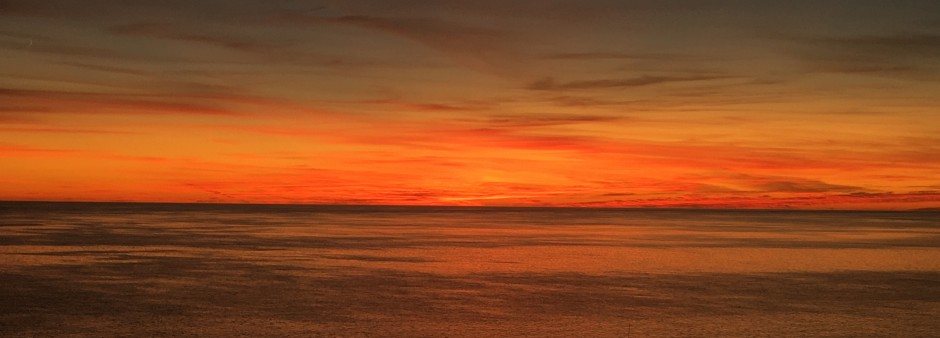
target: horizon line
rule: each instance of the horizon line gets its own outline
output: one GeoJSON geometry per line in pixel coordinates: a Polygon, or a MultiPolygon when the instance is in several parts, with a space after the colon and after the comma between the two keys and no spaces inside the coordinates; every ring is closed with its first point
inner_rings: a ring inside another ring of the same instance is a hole
{"type": "Polygon", "coordinates": [[[825,211],[848,212],[939,212],[940,208],[886,209],[841,209],[837,208],[827,209],[797,208],[759,208],[737,207],[704,207],[686,206],[682,207],[666,206],[589,206],[567,205],[455,205],[401,204],[349,204],[341,203],[337,204],[315,203],[277,203],[255,202],[225,202],[203,201],[184,202],[152,201],[90,201],[68,200],[0,200],[0,203],[11,203],[34,204],[44,203],[65,204],[141,204],[164,205],[177,205],[234,206],[238,205],[259,206],[330,207],[367,207],[414,208],[448,208],[471,209],[576,209],[599,210],[692,210],[717,211],[825,211]]]}

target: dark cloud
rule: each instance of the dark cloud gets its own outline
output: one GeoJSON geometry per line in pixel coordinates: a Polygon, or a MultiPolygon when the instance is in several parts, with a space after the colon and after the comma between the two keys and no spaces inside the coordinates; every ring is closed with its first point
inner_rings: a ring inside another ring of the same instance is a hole
{"type": "Polygon", "coordinates": [[[857,186],[841,185],[828,183],[820,180],[799,177],[772,175],[762,175],[739,173],[725,173],[721,174],[709,175],[697,177],[692,177],[693,180],[705,179],[707,180],[718,179],[726,184],[740,188],[740,191],[757,192],[811,193],[825,193],[829,192],[838,193],[870,193],[869,189],[857,186]]]}
{"type": "Polygon", "coordinates": [[[289,11],[302,13],[322,8],[320,4],[302,1],[283,0],[259,1],[229,0],[163,0],[159,1],[145,0],[89,0],[85,1],[55,0],[36,1],[26,0],[5,0],[0,3],[0,9],[7,15],[60,19],[91,24],[158,17],[170,17],[182,20],[191,20],[210,21],[235,25],[260,22],[266,15],[284,11],[289,11]]]}
{"type": "Polygon", "coordinates": [[[499,73],[510,72],[518,61],[509,46],[506,33],[493,29],[472,27],[450,21],[430,17],[422,18],[390,18],[364,15],[329,17],[290,14],[283,16],[283,20],[318,25],[330,23],[348,25],[380,31],[399,36],[422,44],[444,55],[459,64],[479,71],[499,73]]]}
{"type": "Polygon", "coordinates": [[[482,122],[494,128],[505,128],[510,127],[514,128],[535,127],[542,127],[586,123],[607,123],[625,120],[625,117],[617,116],[581,115],[549,114],[529,114],[527,115],[495,115],[487,118],[482,122]]]}
{"type": "MultiPolygon", "coordinates": [[[[111,62],[106,67],[112,67],[117,60],[125,65],[130,62],[158,63],[164,69],[184,64],[208,67],[223,65],[316,66],[335,68],[388,65],[384,59],[364,60],[320,48],[313,51],[303,48],[302,32],[290,29],[270,19],[284,13],[307,13],[303,10],[293,11],[294,4],[284,1],[274,1],[270,3],[244,3],[217,1],[168,2],[138,1],[100,1],[76,2],[52,0],[43,4],[13,1],[15,10],[0,14],[23,17],[30,24],[0,31],[0,49],[14,50],[25,53],[41,53],[68,59],[67,63],[90,64],[92,59],[111,62]],[[215,47],[242,54],[221,58],[187,51],[180,43],[215,47]],[[73,35],[60,34],[64,28],[78,33],[73,35]],[[54,19],[56,24],[46,23],[41,19],[54,19]],[[97,37],[91,38],[93,32],[99,32],[97,37]]],[[[102,65],[90,65],[89,69],[102,70],[102,65]]]]}
{"type": "Polygon", "coordinates": [[[693,189],[690,190],[699,193],[705,193],[709,194],[714,193],[734,193],[741,192],[741,190],[731,188],[719,185],[709,184],[695,184],[693,189]]]}
{"type": "Polygon", "coordinates": [[[902,57],[926,57],[931,58],[940,56],[940,35],[935,34],[917,33],[911,33],[907,34],[901,34],[870,36],[862,36],[843,38],[828,38],[818,39],[820,43],[838,45],[847,48],[853,48],[861,51],[866,50],[872,52],[889,54],[902,57]]]}
{"type": "Polygon", "coordinates": [[[704,81],[727,79],[730,77],[724,76],[698,75],[684,76],[656,76],[646,75],[638,77],[622,79],[609,79],[562,82],[558,82],[553,78],[549,77],[530,83],[527,88],[533,90],[544,90],[548,91],[557,90],[607,89],[639,87],[660,84],[704,81]]]}
{"type": "Polygon", "coordinates": [[[12,144],[8,144],[0,143],[0,153],[7,155],[38,156],[64,156],[81,154],[83,152],[79,150],[54,148],[45,148],[12,144]]]}
{"type": "Polygon", "coordinates": [[[919,80],[934,80],[940,77],[940,34],[926,33],[897,33],[880,35],[863,35],[840,37],[791,37],[785,38],[792,43],[796,43],[795,54],[807,67],[810,71],[885,76],[919,80]]]}
{"type": "Polygon", "coordinates": [[[229,201],[236,201],[244,203],[247,203],[247,201],[238,197],[214,188],[212,185],[201,184],[197,183],[183,183],[182,185],[201,191],[203,191],[222,198],[229,201]]]}
{"type": "MultiPolygon", "coordinates": [[[[511,19],[516,20],[523,18],[527,20],[552,21],[562,23],[576,23],[595,24],[599,21],[611,19],[620,21],[626,17],[634,18],[661,15],[669,15],[677,12],[684,13],[723,12],[742,5],[740,1],[728,0],[668,0],[654,1],[632,0],[596,0],[592,1],[576,0],[511,1],[497,0],[455,1],[423,0],[388,1],[378,0],[354,1],[342,0],[323,0],[324,7],[330,10],[336,9],[356,13],[389,13],[397,15],[416,15],[441,14],[471,17],[511,19]]],[[[749,7],[767,7],[766,3],[749,7]]]]}
{"type": "Polygon", "coordinates": [[[819,180],[799,179],[791,179],[789,180],[778,180],[757,184],[755,187],[761,190],[769,192],[831,192],[852,191],[861,190],[864,188],[853,186],[830,184],[819,180]]]}
{"type": "Polygon", "coordinates": [[[395,99],[383,99],[381,100],[370,100],[359,102],[361,103],[392,106],[414,111],[426,111],[431,112],[435,111],[442,112],[451,112],[470,111],[485,108],[478,104],[454,104],[430,102],[424,102],[410,101],[395,99]]]}
{"type": "Polygon", "coordinates": [[[547,101],[555,105],[566,107],[587,107],[610,106],[623,106],[633,104],[642,103],[634,100],[616,100],[604,99],[584,96],[562,95],[547,98],[547,101]]]}
{"type": "Polygon", "coordinates": [[[0,106],[0,124],[13,125],[31,125],[42,122],[40,120],[32,117],[22,116],[21,117],[21,113],[25,110],[19,109],[16,107],[4,107],[0,106]]]}
{"type": "Polygon", "coordinates": [[[61,62],[60,64],[78,68],[92,70],[100,72],[114,73],[128,75],[143,76],[152,75],[154,73],[143,70],[127,67],[120,67],[109,65],[94,64],[81,62],[61,62]]]}
{"type": "Polygon", "coordinates": [[[583,60],[587,61],[611,59],[615,60],[619,59],[634,60],[648,60],[652,59],[656,60],[671,59],[675,59],[684,58],[681,56],[676,54],[654,53],[632,53],[610,52],[573,52],[569,53],[558,53],[546,55],[544,58],[548,60],[583,60]]]}
{"type": "Polygon", "coordinates": [[[134,23],[136,24],[123,25],[112,27],[110,31],[116,33],[136,36],[176,40],[209,44],[221,47],[247,51],[256,51],[263,48],[269,48],[272,46],[259,44],[251,41],[241,40],[233,38],[194,33],[175,25],[159,23],[134,23]]]}
{"type": "MultiPolygon", "coordinates": [[[[4,127],[0,126],[0,132],[6,132],[10,133],[14,132],[31,133],[57,133],[80,134],[136,134],[131,132],[100,129],[74,128],[48,127],[4,127]]],[[[2,119],[0,119],[0,123],[4,123],[2,119]]]]}
{"type": "Polygon", "coordinates": [[[185,28],[178,25],[163,23],[136,23],[111,27],[109,30],[114,33],[144,37],[168,39],[188,42],[201,43],[236,50],[250,52],[269,52],[273,50],[281,49],[295,45],[293,42],[273,42],[269,39],[265,39],[263,43],[258,39],[246,39],[237,37],[227,36],[222,33],[216,35],[203,33],[194,32],[195,28],[185,28]]]}
{"type": "Polygon", "coordinates": [[[867,200],[875,202],[925,202],[929,201],[936,202],[940,201],[940,191],[934,190],[921,190],[923,191],[901,192],[877,192],[871,193],[861,192],[857,192],[838,195],[839,196],[854,198],[860,200],[867,200]]]}
{"type": "Polygon", "coordinates": [[[36,34],[16,32],[14,31],[0,30],[0,37],[7,39],[20,39],[21,41],[36,40],[48,40],[48,38],[36,34]]]}
{"type": "Polygon", "coordinates": [[[34,53],[51,54],[75,58],[76,57],[107,58],[111,59],[122,58],[127,58],[128,55],[109,48],[76,45],[76,44],[38,36],[34,36],[27,38],[0,38],[0,50],[15,50],[25,52],[34,53]]]}
{"type": "Polygon", "coordinates": [[[5,88],[0,88],[0,110],[4,107],[14,107],[28,112],[85,113],[91,112],[102,113],[111,112],[152,114],[156,113],[169,114],[228,115],[238,115],[237,113],[222,106],[215,102],[206,102],[202,100],[188,100],[184,98],[164,97],[152,95],[144,95],[97,93],[5,88]]]}
{"type": "MultiPolygon", "coordinates": [[[[153,48],[130,48],[126,45],[115,43],[103,44],[100,40],[77,37],[56,36],[28,33],[21,36],[14,34],[0,34],[0,50],[10,50],[22,53],[45,55],[62,58],[65,62],[77,64],[88,64],[94,61],[109,63],[109,67],[118,62],[143,62],[152,63],[197,62],[219,64],[219,60],[205,58],[201,60],[198,56],[190,55],[184,55],[164,46],[152,46],[153,48]]],[[[131,72],[140,73],[139,69],[131,72]]]]}

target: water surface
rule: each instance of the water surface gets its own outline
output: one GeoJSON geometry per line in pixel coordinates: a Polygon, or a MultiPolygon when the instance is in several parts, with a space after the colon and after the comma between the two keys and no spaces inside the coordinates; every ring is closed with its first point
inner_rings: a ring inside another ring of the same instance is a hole
{"type": "Polygon", "coordinates": [[[827,337],[925,337],[940,334],[940,214],[934,212],[756,211],[292,206],[98,203],[6,203],[0,203],[0,336],[376,336],[503,337],[507,336],[690,337],[818,336],[827,337]]]}

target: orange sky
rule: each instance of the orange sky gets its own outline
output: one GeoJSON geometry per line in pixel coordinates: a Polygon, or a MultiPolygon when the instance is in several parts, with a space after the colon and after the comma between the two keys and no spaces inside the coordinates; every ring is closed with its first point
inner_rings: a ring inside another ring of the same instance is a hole
{"type": "Polygon", "coordinates": [[[889,209],[940,207],[940,5],[934,1],[857,1],[798,1],[775,4],[717,1],[378,1],[137,1],[4,0],[0,10],[0,200],[55,200],[463,205],[549,205],[889,209]]]}

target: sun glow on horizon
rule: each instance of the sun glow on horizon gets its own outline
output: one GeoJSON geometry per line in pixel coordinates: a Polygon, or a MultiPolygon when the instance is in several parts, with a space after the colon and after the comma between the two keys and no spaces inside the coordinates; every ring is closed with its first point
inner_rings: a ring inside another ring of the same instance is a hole
{"type": "Polygon", "coordinates": [[[836,1],[808,9],[776,4],[738,6],[699,4],[694,12],[670,5],[580,1],[489,3],[485,4],[420,2],[398,8],[371,1],[298,4],[234,2],[222,8],[197,2],[171,8],[145,2],[8,1],[0,6],[0,65],[0,98],[0,200],[43,200],[353,204],[856,209],[940,208],[940,54],[932,43],[940,34],[934,23],[937,3],[890,7],[836,1]],[[672,22],[686,23],[678,32],[672,22]]]}

